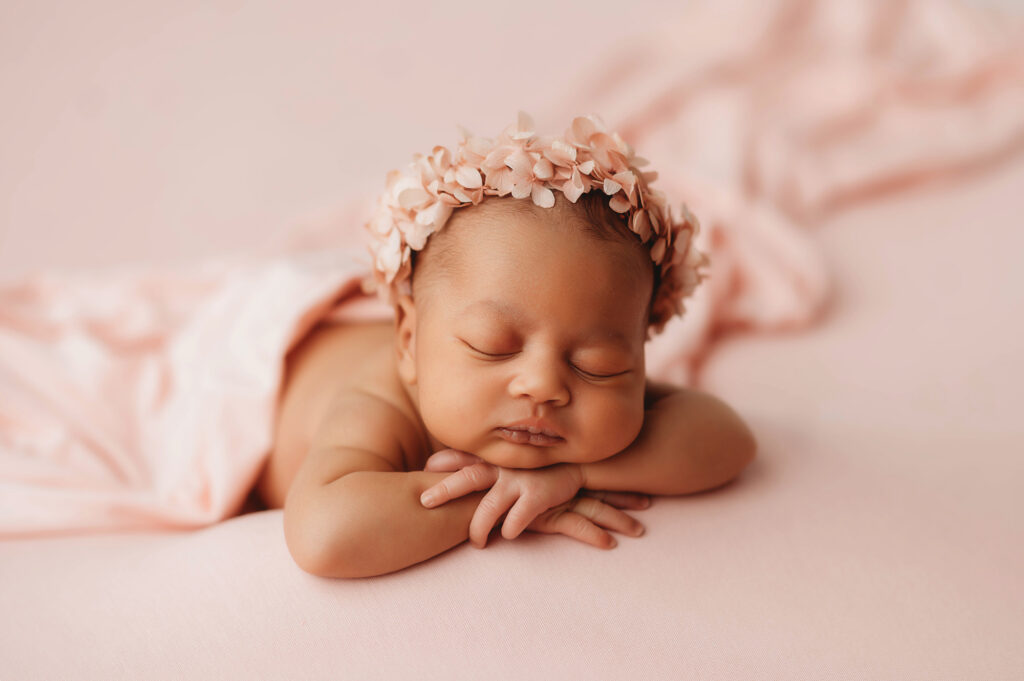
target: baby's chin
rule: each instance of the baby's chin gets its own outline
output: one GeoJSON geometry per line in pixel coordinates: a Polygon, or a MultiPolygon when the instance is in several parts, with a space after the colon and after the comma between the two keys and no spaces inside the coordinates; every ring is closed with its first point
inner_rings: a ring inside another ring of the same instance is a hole
{"type": "Polygon", "coordinates": [[[559,463],[572,462],[581,462],[585,460],[566,443],[552,446],[536,446],[519,444],[503,441],[498,441],[479,448],[475,454],[486,462],[505,468],[517,468],[528,469],[544,467],[559,463]]]}
{"type": "Polygon", "coordinates": [[[505,468],[520,468],[527,469],[538,468],[551,465],[563,461],[552,451],[555,447],[537,447],[526,445],[520,445],[512,443],[506,443],[487,448],[480,451],[477,456],[491,464],[505,468]]]}
{"type": "Polygon", "coordinates": [[[440,448],[449,448],[470,453],[491,464],[505,468],[538,468],[570,460],[571,454],[567,452],[565,444],[547,447],[518,444],[496,438],[492,441],[479,442],[481,441],[448,442],[439,439],[440,448]]]}
{"type": "Polygon", "coordinates": [[[490,437],[460,439],[453,436],[451,440],[437,439],[438,448],[448,448],[468,452],[491,464],[505,468],[515,468],[526,469],[539,468],[560,463],[589,463],[609,457],[616,452],[599,452],[592,442],[575,444],[571,441],[548,446],[513,443],[495,435],[490,437]]]}

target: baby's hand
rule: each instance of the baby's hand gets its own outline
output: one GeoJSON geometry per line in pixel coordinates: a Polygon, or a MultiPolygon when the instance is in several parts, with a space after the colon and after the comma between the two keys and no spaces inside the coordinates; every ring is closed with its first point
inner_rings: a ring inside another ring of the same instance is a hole
{"type": "Polygon", "coordinates": [[[470,541],[479,548],[484,547],[491,530],[503,515],[507,514],[502,526],[502,535],[507,539],[513,539],[530,526],[537,517],[549,510],[574,499],[582,484],[582,472],[578,464],[561,463],[535,469],[511,469],[492,465],[469,453],[448,449],[435,453],[428,460],[423,470],[438,471],[459,470],[422,493],[421,502],[428,507],[436,506],[474,491],[491,490],[481,499],[470,525],[470,541]]]}
{"type": "Polygon", "coordinates": [[[600,548],[611,549],[617,545],[615,538],[601,527],[638,537],[644,533],[644,528],[638,521],[616,508],[647,508],[651,503],[646,495],[623,492],[613,492],[601,497],[588,490],[581,490],[580,494],[568,501],[540,514],[530,524],[527,529],[535,532],[560,533],[600,548]]]}

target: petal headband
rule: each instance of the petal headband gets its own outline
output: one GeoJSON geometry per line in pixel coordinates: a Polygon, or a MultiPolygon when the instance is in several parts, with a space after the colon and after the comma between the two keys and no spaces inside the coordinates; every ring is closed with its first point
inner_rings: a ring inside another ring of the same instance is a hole
{"type": "Polygon", "coordinates": [[[673,315],[685,312],[683,301],[706,276],[701,270],[709,259],[693,245],[700,225],[685,204],[681,204],[681,220],[674,221],[663,193],[648,186],[658,173],[637,171],[637,166],[647,165],[616,132],[608,132],[601,118],[595,115],[575,117],[563,137],[535,135],[532,118],[520,110],[517,123],[507,126],[496,140],[474,136],[459,125],[462,138],[454,154],[442,146],[435,146],[429,156],[414,154],[405,171],[393,170],[386,175],[386,189],[379,197],[375,213],[365,227],[369,232],[373,271],[362,283],[365,293],[376,291],[384,301],[393,304],[401,292],[410,293],[411,250],[423,250],[430,235],[441,230],[455,208],[478,204],[488,195],[530,199],[539,207],[552,207],[555,201],[552,190],[559,190],[574,204],[581,195],[598,187],[607,195],[610,208],[621,215],[648,250],[656,267],[660,268],[660,282],[654,295],[647,336],[660,333],[673,315]]]}

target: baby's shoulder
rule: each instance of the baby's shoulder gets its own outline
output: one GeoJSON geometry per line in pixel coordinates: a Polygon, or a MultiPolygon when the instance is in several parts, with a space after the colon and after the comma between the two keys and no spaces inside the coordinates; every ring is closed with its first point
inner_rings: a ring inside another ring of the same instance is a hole
{"type": "Polygon", "coordinates": [[[404,465],[415,465],[422,457],[421,450],[430,446],[424,443],[417,413],[404,394],[393,358],[393,330],[390,324],[373,323],[369,324],[323,324],[316,327],[288,353],[275,418],[275,437],[270,460],[261,487],[273,487],[272,499],[282,496],[313,444],[346,437],[393,437],[401,444],[401,455],[394,458],[404,465]]]}
{"type": "Polygon", "coordinates": [[[310,450],[341,448],[371,452],[388,461],[397,471],[412,470],[422,458],[423,442],[416,415],[407,406],[379,384],[363,386],[352,384],[337,390],[311,436],[310,450]]]}
{"type": "Polygon", "coordinates": [[[324,385],[321,404],[313,410],[316,416],[311,433],[311,446],[368,443],[386,439],[400,443],[403,463],[416,460],[422,446],[418,415],[403,387],[397,371],[394,349],[394,332],[391,323],[333,325],[324,331],[321,352],[326,357],[321,366],[312,369],[324,385]]]}

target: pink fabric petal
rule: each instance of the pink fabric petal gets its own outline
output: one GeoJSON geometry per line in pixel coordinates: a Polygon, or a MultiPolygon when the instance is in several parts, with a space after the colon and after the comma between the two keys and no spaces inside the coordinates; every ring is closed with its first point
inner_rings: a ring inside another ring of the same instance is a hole
{"type": "Polygon", "coordinates": [[[618,132],[615,132],[611,135],[618,149],[626,158],[631,159],[634,154],[634,150],[621,136],[618,132]]]}
{"type": "Polygon", "coordinates": [[[531,196],[534,184],[527,178],[523,177],[513,179],[514,184],[511,193],[513,197],[519,199],[531,196]]]}
{"type": "Polygon", "coordinates": [[[529,155],[525,151],[517,150],[508,156],[505,160],[505,165],[513,170],[517,174],[525,174],[530,172],[533,164],[533,162],[529,155]]]}
{"type": "Polygon", "coordinates": [[[465,162],[476,166],[480,165],[490,152],[492,148],[492,144],[483,138],[475,137],[471,137],[460,150],[460,159],[465,162]]]}
{"type": "Polygon", "coordinates": [[[497,146],[488,153],[484,160],[482,165],[485,169],[490,168],[497,168],[505,165],[505,160],[512,150],[510,148],[503,146],[497,146]]]}
{"type": "Polygon", "coordinates": [[[524,111],[519,111],[516,125],[511,134],[512,139],[519,140],[528,139],[534,135],[534,123],[532,118],[524,111]]]}
{"type": "Polygon", "coordinates": [[[682,230],[676,239],[675,250],[675,256],[672,261],[678,264],[682,262],[690,245],[692,233],[688,230],[682,230]]]}
{"type": "Polygon", "coordinates": [[[637,177],[631,170],[619,172],[614,174],[612,178],[629,194],[634,191],[637,181],[637,177]]]}
{"type": "Polygon", "coordinates": [[[397,199],[402,208],[411,209],[419,206],[430,200],[431,196],[426,190],[421,187],[410,187],[401,191],[398,195],[397,199]]]}
{"type": "Polygon", "coordinates": [[[432,165],[434,166],[435,170],[445,169],[451,165],[451,153],[445,146],[438,145],[433,148],[431,156],[432,165]]]}
{"type": "Polygon", "coordinates": [[[651,250],[651,257],[656,264],[660,265],[666,250],[666,242],[663,236],[657,240],[651,250]]]}
{"type": "Polygon", "coordinates": [[[501,197],[511,192],[513,187],[513,175],[510,169],[504,167],[488,174],[487,184],[496,187],[501,197]]]}
{"type": "Polygon", "coordinates": [[[482,186],[482,179],[479,172],[476,168],[461,165],[455,173],[455,177],[459,184],[463,187],[470,189],[476,188],[482,186]]]}
{"type": "Polygon", "coordinates": [[[609,206],[618,213],[624,213],[628,211],[631,206],[628,200],[620,194],[615,194],[609,201],[609,206]]]}
{"type": "Polygon", "coordinates": [[[660,235],[662,232],[662,225],[661,221],[657,212],[646,211],[648,219],[651,224],[652,232],[655,234],[660,235]]]}
{"type": "Polygon", "coordinates": [[[575,147],[560,140],[552,140],[550,147],[544,150],[544,156],[554,163],[560,165],[567,165],[576,160],[577,156],[575,147]]]}
{"type": "Polygon", "coordinates": [[[571,202],[575,203],[585,190],[581,176],[577,169],[573,169],[572,177],[563,184],[562,190],[565,195],[571,202]]]}
{"type": "Polygon", "coordinates": [[[651,234],[651,225],[646,210],[641,209],[634,213],[631,226],[632,231],[638,234],[642,242],[646,243],[649,239],[651,234]]]}
{"type": "Polygon", "coordinates": [[[541,207],[549,208],[554,206],[555,200],[553,192],[545,186],[538,184],[534,184],[532,190],[532,197],[533,203],[541,207]]]}
{"type": "Polygon", "coordinates": [[[548,180],[552,178],[554,174],[554,168],[551,162],[546,158],[540,158],[534,165],[532,169],[533,174],[539,179],[548,180]]]}
{"type": "Polygon", "coordinates": [[[575,139],[575,143],[579,146],[587,146],[591,136],[598,131],[593,121],[585,117],[578,117],[573,120],[571,127],[572,134],[575,139]]]}

